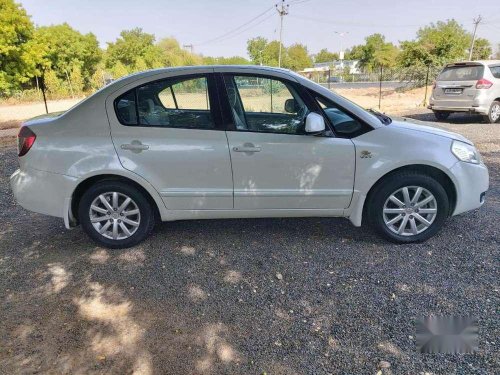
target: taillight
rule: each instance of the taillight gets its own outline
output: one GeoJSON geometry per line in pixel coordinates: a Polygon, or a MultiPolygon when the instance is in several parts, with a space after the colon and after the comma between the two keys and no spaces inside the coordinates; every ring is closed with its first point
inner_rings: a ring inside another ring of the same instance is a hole
{"type": "Polygon", "coordinates": [[[476,84],[476,88],[479,89],[488,89],[494,84],[488,80],[483,78],[483,79],[478,80],[476,84]]]}
{"type": "Polygon", "coordinates": [[[36,139],[36,134],[26,126],[22,126],[20,130],[18,136],[18,156],[20,157],[26,154],[30,149],[34,143],[36,139]]]}

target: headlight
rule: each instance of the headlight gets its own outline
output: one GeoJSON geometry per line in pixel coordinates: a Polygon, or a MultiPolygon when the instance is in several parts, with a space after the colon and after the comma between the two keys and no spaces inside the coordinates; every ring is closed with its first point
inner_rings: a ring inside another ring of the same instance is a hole
{"type": "Polygon", "coordinates": [[[479,164],[481,159],[479,154],[475,148],[475,147],[465,143],[458,141],[453,141],[451,149],[452,153],[461,161],[475,164],[479,164]]]}

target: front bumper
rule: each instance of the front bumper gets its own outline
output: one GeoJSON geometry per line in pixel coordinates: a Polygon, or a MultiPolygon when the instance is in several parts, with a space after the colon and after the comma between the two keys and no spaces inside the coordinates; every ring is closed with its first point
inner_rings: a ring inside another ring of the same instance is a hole
{"type": "Polygon", "coordinates": [[[452,215],[457,215],[480,207],[484,204],[485,198],[485,194],[489,187],[489,175],[487,167],[483,164],[474,164],[458,161],[450,170],[456,180],[457,200],[455,209],[452,215]]]}
{"type": "Polygon", "coordinates": [[[64,175],[37,170],[30,168],[16,170],[10,178],[10,184],[16,201],[24,208],[31,211],[52,216],[64,218],[66,223],[68,219],[69,211],[68,202],[70,202],[72,194],[77,182],[76,178],[64,175]]]}

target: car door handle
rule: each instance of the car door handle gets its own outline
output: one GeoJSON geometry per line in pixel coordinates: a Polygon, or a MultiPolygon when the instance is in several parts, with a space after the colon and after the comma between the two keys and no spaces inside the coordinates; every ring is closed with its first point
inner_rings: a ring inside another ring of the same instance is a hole
{"type": "Polygon", "coordinates": [[[124,150],[129,150],[135,153],[138,153],[149,149],[149,145],[142,144],[140,141],[135,140],[128,144],[123,144],[119,147],[124,150]]]}
{"type": "Polygon", "coordinates": [[[251,145],[242,145],[244,146],[239,146],[233,147],[233,151],[236,152],[253,153],[262,151],[261,150],[261,148],[256,146],[251,145]]]}

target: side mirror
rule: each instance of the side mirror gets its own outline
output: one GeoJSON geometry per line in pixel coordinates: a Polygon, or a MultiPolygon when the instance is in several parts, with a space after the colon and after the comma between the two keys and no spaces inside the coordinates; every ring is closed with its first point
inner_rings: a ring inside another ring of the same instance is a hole
{"type": "Polygon", "coordinates": [[[325,131],[325,122],[323,116],[317,113],[312,112],[307,115],[305,123],[305,132],[307,133],[316,134],[325,131]]]}
{"type": "Polygon", "coordinates": [[[296,99],[287,99],[284,106],[285,112],[290,113],[297,113],[297,104],[295,100],[296,99]]]}

